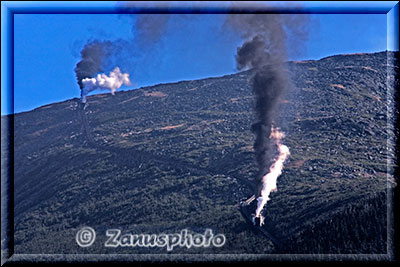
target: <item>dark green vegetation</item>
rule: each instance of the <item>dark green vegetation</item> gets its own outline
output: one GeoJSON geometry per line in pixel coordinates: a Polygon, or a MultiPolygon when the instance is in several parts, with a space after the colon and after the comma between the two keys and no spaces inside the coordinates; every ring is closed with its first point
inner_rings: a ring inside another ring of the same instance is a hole
{"type": "MultiPolygon", "coordinates": [[[[253,194],[251,187],[257,169],[252,148],[254,137],[249,129],[253,122],[252,95],[250,82],[251,71],[221,77],[159,85],[130,91],[90,96],[85,112],[90,136],[84,135],[76,99],[44,106],[15,116],[15,253],[165,253],[166,249],[104,248],[105,229],[118,228],[127,233],[174,233],[186,228],[201,233],[207,228],[226,236],[226,244],[222,248],[174,249],[172,253],[242,253],[261,254],[278,252],[271,241],[253,232],[238,211],[237,204],[253,194]],[[91,248],[80,248],[75,242],[75,234],[84,224],[97,230],[98,239],[91,248]]],[[[387,60],[387,53],[332,56],[316,61],[290,62],[288,66],[293,79],[293,88],[284,98],[277,123],[287,134],[283,142],[291,149],[291,155],[278,182],[278,192],[272,194],[265,212],[268,227],[287,244],[285,253],[340,253],[385,254],[387,244],[386,191],[393,181],[391,157],[393,152],[387,141],[392,135],[387,109],[393,102],[388,97],[387,76],[398,64],[387,60]]]]}

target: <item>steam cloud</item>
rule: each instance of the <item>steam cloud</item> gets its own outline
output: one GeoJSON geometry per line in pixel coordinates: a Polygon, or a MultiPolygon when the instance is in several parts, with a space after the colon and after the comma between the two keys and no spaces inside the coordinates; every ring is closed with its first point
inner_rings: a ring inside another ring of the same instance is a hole
{"type": "Polygon", "coordinates": [[[272,128],[270,138],[273,139],[277,147],[279,153],[273,164],[271,166],[268,173],[262,178],[262,186],[261,190],[260,195],[257,199],[257,207],[255,217],[260,217],[262,209],[266,203],[270,200],[269,196],[271,192],[277,191],[277,184],[276,186],[278,176],[282,174],[283,164],[290,154],[288,147],[280,143],[281,139],[284,137],[284,133],[280,131],[276,128],[272,128]]]}
{"type": "Polygon", "coordinates": [[[86,96],[88,93],[97,89],[109,89],[114,96],[115,91],[123,85],[131,85],[130,79],[128,73],[121,73],[121,72],[118,66],[112,71],[110,73],[108,77],[106,74],[99,74],[94,78],[84,78],[82,81],[83,88],[82,89],[82,102],[85,103],[86,101],[86,96]]]}

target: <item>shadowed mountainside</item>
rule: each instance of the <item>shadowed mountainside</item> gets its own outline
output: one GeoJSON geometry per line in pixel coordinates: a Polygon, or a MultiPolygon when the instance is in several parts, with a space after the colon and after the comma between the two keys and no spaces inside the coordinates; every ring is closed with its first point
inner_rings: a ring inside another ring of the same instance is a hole
{"type": "MultiPolygon", "coordinates": [[[[185,228],[200,233],[209,228],[226,236],[226,244],[220,248],[176,248],[172,253],[277,253],[276,249],[270,240],[254,233],[241,216],[237,208],[238,203],[251,195],[257,169],[252,148],[254,137],[249,128],[254,121],[252,105],[251,71],[220,77],[151,86],[135,90],[90,96],[83,115],[78,108],[78,98],[48,105],[14,116],[15,234],[15,253],[165,253],[166,248],[104,248],[105,229],[117,228],[127,233],[175,233],[185,228]],[[89,248],[80,248],[75,241],[75,233],[84,225],[93,227],[99,233],[95,244],[89,248]],[[83,120],[87,120],[87,135],[85,132],[83,120]]],[[[393,151],[387,140],[393,136],[387,110],[393,101],[388,93],[387,77],[397,68],[397,61],[387,60],[387,52],[381,53],[332,56],[315,61],[288,62],[288,68],[292,77],[293,88],[286,94],[276,123],[287,135],[283,141],[292,153],[282,174],[278,179],[278,190],[265,207],[266,227],[287,245],[284,253],[340,253],[387,254],[387,187],[394,183],[391,160],[393,151]]]]}

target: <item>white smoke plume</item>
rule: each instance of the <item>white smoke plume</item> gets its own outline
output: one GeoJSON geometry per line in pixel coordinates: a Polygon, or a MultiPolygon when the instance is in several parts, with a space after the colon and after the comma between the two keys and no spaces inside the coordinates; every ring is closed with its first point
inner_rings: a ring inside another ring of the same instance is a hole
{"type": "MultiPolygon", "coordinates": [[[[260,196],[257,199],[257,207],[255,217],[261,217],[261,212],[265,204],[270,200],[269,196],[271,192],[277,191],[277,178],[281,175],[284,163],[290,154],[289,149],[286,145],[281,144],[281,139],[284,138],[284,133],[279,130],[279,128],[271,128],[270,139],[273,139],[277,147],[279,154],[275,159],[274,163],[271,166],[268,173],[262,178],[262,188],[260,196]]],[[[260,218],[262,223],[263,219],[264,218],[260,218]]]]}
{"type": "Polygon", "coordinates": [[[130,79],[128,73],[121,73],[120,68],[116,66],[113,71],[110,72],[109,77],[105,74],[97,74],[97,76],[93,78],[86,78],[82,79],[82,83],[83,87],[81,97],[82,102],[85,103],[87,94],[92,91],[99,89],[106,89],[110,90],[113,95],[117,89],[118,89],[123,85],[131,85],[130,79]]]}

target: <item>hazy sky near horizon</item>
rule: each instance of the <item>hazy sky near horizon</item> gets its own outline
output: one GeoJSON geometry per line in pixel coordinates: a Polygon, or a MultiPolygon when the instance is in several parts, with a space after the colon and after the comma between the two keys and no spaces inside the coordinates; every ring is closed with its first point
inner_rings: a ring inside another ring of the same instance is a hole
{"type": "MultiPolygon", "coordinates": [[[[74,70],[76,63],[80,61],[80,51],[88,40],[129,40],[135,33],[130,22],[130,18],[116,14],[14,14],[14,113],[31,110],[42,105],[79,97],[80,91],[76,81],[74,70]]],[[[236,36],[224,37],[221,32],[225,15],[205,14],[198,15],[187,23],[177,20],[170,23],[182,23],[178,31],[169,31],[161,41],[145,51],[133,46],[129,58],[124,57],[123,70],[130,73],[133,85],[120,88],[124,90],[162,83],[204,78],[214,76],[219,76],[236,72],[235,56],[237,47],[243,42],[236,36]]],[[[308,26],[309,37],[298,54],[289,54],[289,60],[319,59],[331,55],[347,53],[367,53],[387,50],[387,19],[385,14],[312,14],[308,26]]],[[[287,46],[298,48],[298,43],[292,40],[287,46]]],[[[116,66],[109,66],[110,70],[116,66]]]]}

